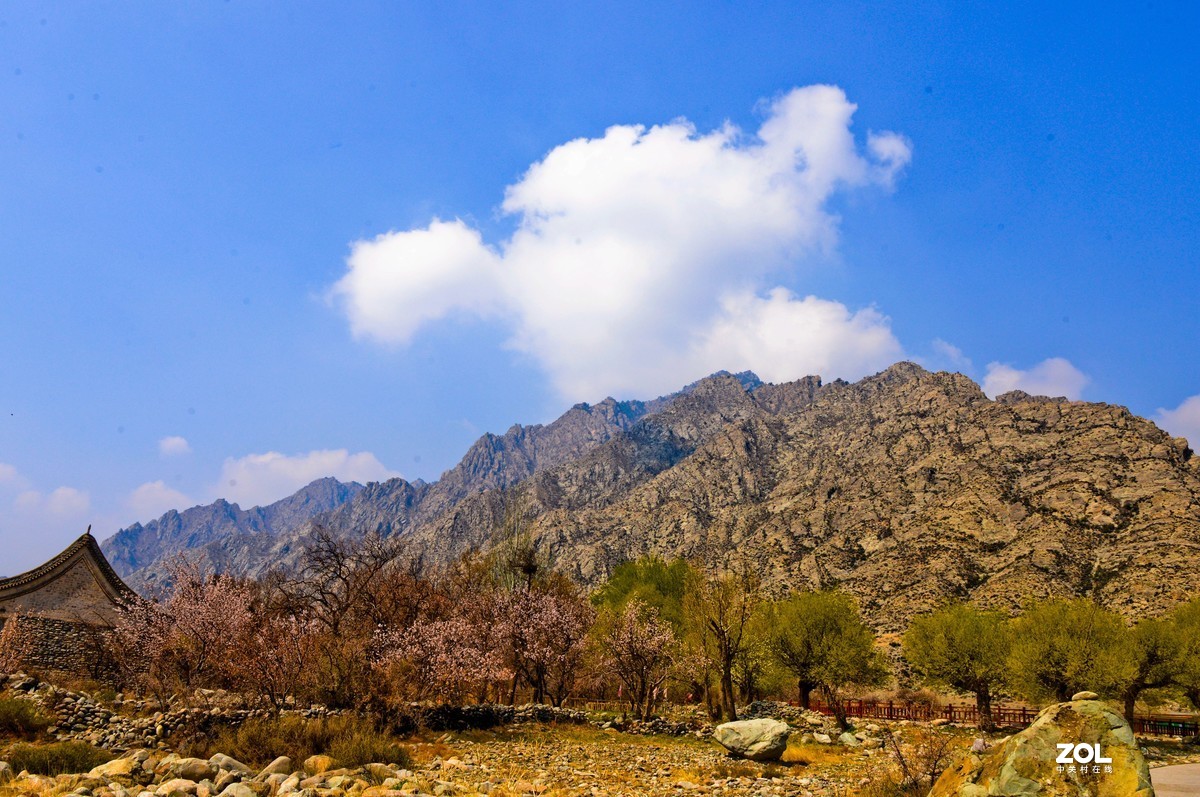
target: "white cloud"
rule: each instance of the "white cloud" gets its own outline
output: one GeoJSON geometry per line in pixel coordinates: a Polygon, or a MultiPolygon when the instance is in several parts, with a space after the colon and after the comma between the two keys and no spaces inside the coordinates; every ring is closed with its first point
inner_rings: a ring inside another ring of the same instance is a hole
{"type": "Polygon", "coordinates": [[[131,513],[140,521],[144,521],[157,518],[171,509],[182,510],[196,504],[188,496],[166,485],[162,480],[144,483],[132,491],[126,500],[126,504],[131,513]]]}
{"type": "Polygon", "coordinates": [[[20,477],[18,470],[14,466],[4,463],[0,463],[0,484],[9,484],[16,483],[20,477]]]}
{"type": "Polygon", "coordinates": [[[293,456],[270,452],[226,459],[223,464],[220,479],[214,490],[217,495],[246,508],[270,503],[288,496],[311,482],[320,478],[331,476],[343,481],[365,482],[385,480],[401,475],[385,467],[371,452],[349,453],[346,449],[334,450],[319,450],[293,456]]]}
{"type": "Polygon", "coordinates": [[[935,338],[931,343],[933,355],[928,361],[927,367],[962,372],[970,371],[973,366],[972,360],[964,354],[960,348],[940,338],[935,338]]]}
{"type": "Polygon", "coordinates": [[[72,519],[84,516],[90,510],[90,497],[88,492],[65,486],[61,486],[47,494],[34,490],[26,490],[17,495],[14,503],[17,509],[28,514],[40,514],[62,519],[72,519]]]}
{"type": "Polygon", "coordinates": [[[336,290],[344,299],[354,335],[371,336],[390,341],[407,342],[423,324],[457,311],[486,315],[495,309],[498,296],[498,257],[483,244],[480,234],[458,220],[451,222],[435,221],[426,229],[380,235],[373,240],[355,242],[349,259],[350,271],[339,283],[336,290]]]}
{"type": "Polygon", "coordinates": [[[562,394],[575,398],[611,393],[651,394],[672,389],[712,370],[750,368],[785,380],[807,374],[819,362],[822,376],[854,378],[887,363],[901,352],[885,318],[870,308],[855,312],[837,303],[777,290],[761,293],[771,277],[796,268],[806,255],[829,250],[836,244],[838,219],[826,206],[836,192],[869,185],[889,189],[912,155],[908,141],[893,133],[870,134],[865,149],[858,148],[849,127],[855,107],[836,86],[813,86],[793,90],[765,106],[765,120],[755,136],[728,125],[703,135],[684,119],[650,128],[619,124],[595,139],[580,138],[556,147],[506,191],[501,209],[519,220],[514,235],[493,248],[462,221],[435,221],[425,228],[393,232],[353,244],[346,274],[332,289],[357,337],[404,345],[428,322],[455,314],[505,317],[512,325],[511,347],[535,358],[562,394]]]}
{"type": "Polygon", "coordinates": [[[1047,359],[1027,370],[1019,370],[1009,365],[996,362],[989,363],[983,383],[983,391],[992,398],[1011,390],[1022,390],[1032,395],[1057,397],[1064,396],[1073,400],[1080,398],[1083,390],[1090,381],[1089,377],[1064,358],[1055,357],[1047,359]]]}
{"type": "Polygon", "coordinates": [[[862,375],[876,371],[898,360],[904,352],[890,330],[887,318],[870,308],[851,313],[843,304],[810,296],[799,299],[784,288],[775,288],[765,299],[749,292],[725,297],[720,314],[693,352],[696,362],[691,371],[698,373],[719,370],[723,362],[739,370],[753,362],[753,370],[766,381],[780,382],[795,378],[797,374],[862,375]]]}
{"type": "Polygon", "coordinates": [[[1185,437],[1193,447],[1200,445],[1200,394],[1186,399],[1177,407],[1171,410],[1162,408],[1158,409],[1155,418],[1157,424],[1172,435],[1185,437]]]}
{"type": "Polygon", "coordinates": [[[160,455],[165,456],[175,456],[187,454],[192,450],[188,441],[183,436],[168,436],[159,440],[158,445],[160,455]]]}

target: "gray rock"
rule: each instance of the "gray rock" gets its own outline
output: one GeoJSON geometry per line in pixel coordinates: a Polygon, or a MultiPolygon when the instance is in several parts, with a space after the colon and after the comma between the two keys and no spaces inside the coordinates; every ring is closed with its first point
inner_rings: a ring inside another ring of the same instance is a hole
{"type": "Polygon", "coordinates": [[[1074,694],[1071,699],[1072,701],[1085,700],[1095,700],[1099,699],[1099,695],[1092,691],[1081,691],[1074,694]]]}
{"type": "Polygon", "coordinates": [[[862,742],[853,734],[847,731],[842,733],[838,738],[838,743],[850,747],[858,747],[862,742]]]}
{"type": "Polygon", "coordinates": [[[814,733],[812,735],[814,740],[819,743],[829,745],[827,744],[832,744],[832,738],[828,734],[822,733],[814,733]]]}
{"type": "Polygon", "coordinates": [[[199,782],[205,780],[212,780],[217,777],[220,768],[216,763],[198,758],[183,758],[171,764],[168,771],[173,777],[199,782]]]}
{"type": "Polygon", "coordinates": [[[257,793],[249,786],[240,782],[229,784],[220,794],[219,797],[258,797],[257,793]]]}
{"type": "Polygon", "coordinates": [[[216,753],[208,760],[222,770],[244,774],[252,774],[252,770],[246,765],[227,755],[220,753],[216,753]]]}
{"type": "Polygon", "coordinates": [[[288,775],[294,771],[293,762],[288,756],[280,756],[267,765],[257,776],[256,780],[266,780],[269,776],[277,774],[288,775]]]}
{"type": "Polygon", "coordinates": [[[786,748],[790,729],[786,723],[776,720],[764,718],[726,723],[718,726],[714,729],[713,738],[735,755],[757,761],[771,761],[779,759],[786,748]]]}

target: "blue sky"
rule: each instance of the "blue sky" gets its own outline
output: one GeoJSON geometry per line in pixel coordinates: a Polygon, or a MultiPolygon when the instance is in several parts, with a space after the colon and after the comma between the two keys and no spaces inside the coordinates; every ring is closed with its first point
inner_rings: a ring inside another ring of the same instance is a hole
{"type": "Polygon", "coordinates": [[[1019,386],[1126,405],[1176,433],[1200,437],[1197,186],[1200,182],[1197,15],[1184,4],[1079,5],[854,3],[702,4],[151,3],[0,4],[0,537],[3,573],[35,565],[92,524],[100,537],[182,502],[276,499],[310,476],[436,478],[482,432],[551,419],[576,401],[657,395],[718,368],[752,367],[777,380],[810,372],[854,378],[903,357],[966,372],[994,391],[1019,386]]]}

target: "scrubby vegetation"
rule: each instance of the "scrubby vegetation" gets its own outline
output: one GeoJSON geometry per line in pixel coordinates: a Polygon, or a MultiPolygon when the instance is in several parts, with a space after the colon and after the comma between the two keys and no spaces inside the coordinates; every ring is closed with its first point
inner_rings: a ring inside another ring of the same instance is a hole
{"type": "Polygon", "coordinates": [[[36,775],[57,775],[67,773],[83,773],[114,758],[114,754],[83,742],[75,741],[67,741],[47,744],[37,744],[22,742],[15,743],[0,751],[0,758],[8,762],[15,773],[24,770],[36,775]]]}
{"type": "Polygon", "coordinates": [[[6,737],[31,738],[46,730],[52,724],[52,720],[42,712],[36,704],[26,700],[8,698],[0,700],[0,738],[6,737]]]}
{"type": "Polygon", "coordinates": [[[359,715],[345,715],[313,719],[290,715],[248,721],[236,729],[223,726],[208,734],[194,735],[178,747],[186,755],[207,758],[219,752],[259,769],[278,756],[287,756],[297,763],[313,755],[328,755],[341,767],[355,767],[370,763],[388,763],[403,767],[411,766],[411,758],[407,748],[398,738],[370,719],[359,715]]]}

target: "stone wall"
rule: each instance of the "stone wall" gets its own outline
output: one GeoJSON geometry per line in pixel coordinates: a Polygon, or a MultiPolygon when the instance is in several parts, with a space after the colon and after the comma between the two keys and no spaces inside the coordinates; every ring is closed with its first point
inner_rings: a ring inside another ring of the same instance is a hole
{"type": "Polygon", "coordinates": [[[35,615],[21,615],[19,621],[23,636],[28,640],[29,649],[24,656],[24,666],[31,670],[62,672],[101,678],[112,673],[112,666],[100,643],[108,628],[104,626],[56,619],[35,615]]]}

